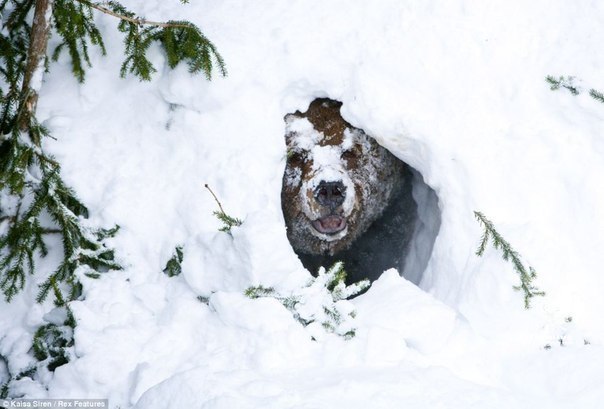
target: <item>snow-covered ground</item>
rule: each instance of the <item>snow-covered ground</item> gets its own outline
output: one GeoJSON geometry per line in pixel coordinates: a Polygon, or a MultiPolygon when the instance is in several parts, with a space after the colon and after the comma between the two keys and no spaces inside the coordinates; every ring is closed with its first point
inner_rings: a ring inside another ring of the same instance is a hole
{"type": "MultiPolygon", "coordinates": [[[[201,76],[191,76],[184,65],[170,72],[159,49],[152,52],[158,72],[150,83],[118,78],[122,41],[112,17],[98,16],[111,55],[103,58],[92,49],[93,66],[82,86],[70,75],[66,56],[52,66],[42,88],[38,114],[57,140],[47,139],[44,147],[62,163],[64,177],[90,209],[92,223],[108,228],[117,222],[122,228],[112,241],[126,270],[108,273],[97,280],[85,279],[84,300],[71,304],[77,320],[73,360],[38,382],[22,381],[15,386],[29,397],[109,398],[111,408],[536,408],[599,408],[604,400],[604,283],[601,235],[604,230],[604,106],[587,95],[589,87],[604,90],[604,2],[582,0],[402,1],[197,1],[181,6],[177,1],[131,0],[123,4],[152,20],[187,18],[199,25],[224,57],[230,75],[208,82],[201,76]],[[317,96],[343,101],[342,115],[416,169],[437,195],[441,221],[430,260],[417,286],[389,270],[364,294],[354,299],[356,336],[349,340],[330,333],[315,339],[273,298],[249,299],[242,292],[252,285],[272,286],[283,294],[301,287],[309,278],[287,240],[280,202],[281,180],[285,162],[284,115],[305,108],[317,96]],[[547,293],[525,311],[522,294],[512,289],[520,281],[510,265],[491,247],[481,259],[474,254],[482,231],[474,216],[474,210],[482,211],[539,275],[535,284],[547,293]],[[218,231],[217,205],[203,184],[210,184],[228,213],[245,221],[229,235],[218,231]],[[574,96],[564,90],[552,92],[545,80],[546,75],[576,75],[583,94],[574,96]],[[184,245],[183,275],[171,278],[161,272],[177,245],[184,245]]],[[[16,370],[27,365],[32,332],[52,305],[31,305],[36,290],[33,284],[10,304],[1,301],[0,351],[16,370]]],[[[54,261],[51,256],[42,272],[50,271],[54,261]]]]}

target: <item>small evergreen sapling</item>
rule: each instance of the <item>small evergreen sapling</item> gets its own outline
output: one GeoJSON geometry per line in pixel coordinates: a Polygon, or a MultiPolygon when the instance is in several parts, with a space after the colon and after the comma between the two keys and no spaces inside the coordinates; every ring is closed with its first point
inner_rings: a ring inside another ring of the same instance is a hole
{"type": "Polygon", "coordinates": [[[231,234],[231,230],[233,227],[242,226],[243,221],[237,218],[231,216],[226,213],[217,197],[208,184],[205,184],[205,188],[209,191],[218,205],[220,210],[218,211],[214,211],[213,213],[224,225],[218,230],[224,232],[231,234]]]}
{"type": "MultiPolygon", "coordinates": [[[[119,30],[125,33],[125,60],[120,74],[132,73],[142,80],[148,80],[155,69],[147,58],[147,51],[153,42],[160,44],[166,53],[169,66],[173,68],[181,62],[187,63],[191,73],[203,72],[209,80],[215,67],[222,75],[226,75],[225,63],[214,46],[195,25],[187,21],[165,22],[153,22],[140,18],[115,1],[101,4],[83,0],[0,0],[0,83],[0,288],[7,300],[11,300],[25,285],[26,276],[35,272],[35,258],[48,254],[44,238],[48,234],[58,234],[62,237],[64,256],[60,268],[50,277],[69,284],[72,297],[76,297],[78,284],[75,272],[85,266],[84,275],[95,276],[100,271],[121,268],[114,260],[113,250],[106,247],[105,240],[115,234],[117,228],[107,230],[88,227],[84,222],[88,215],[87,209],[60,177],[60,165],[41,149],[43,137],[51,135],[36,119],[36,105],[44,69],[48,69],[48,37],[55,35],[62,39],[50,56],[55,61],[65,50],[69,55],[73,73],[78,81],[84,82],[86,67],[90,67],[89,46],[98,46],[102,54],[106,53],[102,36],[93,19],[93,9],[120,18],[119,30]],[[49,215],[53,223],[46,221],[49,215]]],[[[49,280],[42,284],[38,300],[42,301],[50,291],[49,280]]]]}
{"type": "Polygon", "coordinates": [[[474,214],[476,218],[483,227],[484,231],[479,246],[476,251],[476,256],[482,256],[490,239],[495,249],[501,250],[503,260],[511,262],[516,272],[520,278],[520,285],[512,287],[516,290],[524,292],[524,303],[526,309],[530,308],[530,300],[536,296],[544,296],[545,292],[541,291],[531,283],[536,277],[536,271],[529,265],[528,271],[522,262],[520,256],[500,234],[495,228],[492,222],[490,221],[480,212],[475,211],[474,214]]]}
{"type": "Polygon", "coordinates": [[[125,60],[121,68],[121,76],[132,73],[141,80],[149,80],[156,70],[146,56],[150,46],[154,41],[166,52],[169,67],[173,68],[181,62],[188,64],[190,73],[204,73],[209,80],[215,69],[226,76],[225,63],[214,46],[195,25],[187,21],[153,22],[138,17],[117,2],[95,3],[85,0],[0,0],[0,133],[0,289],[8,302],[24,288],[27,276],[37,273],[36,259],[47,255],[48,249],[45,241],[48,234],[59,235],[63,246],[63,258],[58,268],[43,279],[36,301],[41,302],[53,293],[55,303],[65,314],[65,320],[51,322],[38,328],[33,339],[33,354],[42,364],[22,371],[0,387],[0,395],[10,395],[10,382],[33,376],[43,365],[51,371],[68,361],[73,343],[72,336],[75,320],[69,308],[69,302],[81,297],[80,276],[97,277],[103,271],[120,269],[113,250],[107,244],[107,240],[116,234],[118,227],[103,229],[90,226],[87,222],[88,210],[61,178],[59,164],[42,150],[42,139],[50,136],[48,130],[37,121],[36,108],[43,75],[49,68],[49,60],[57,60],[63,51],[67,51],[75,79],[84,82],[86,68],[91,66],[89,46],[97,46],[103,55],[107,53],[101,33],[94,22],[93,9],[120,18],[119,30],[125,33],[125,60]],[[47,49],[49,36],[59,36],[59,44],[50,56],[47,49]]]}
{"type": "Polygon", "coordinates": [[[321,333],[333,333],[348,339],[354,337],[356,332],[354,321],[356,313],[352,304],[347,300],[368,288],[370,284],[368,280],[364,280],[349,286],[345,285],[346,273],[342,262],[337,262],[327,271],[322,266],[319,270],[317,277],[313,277],[308,284],[286,296],[278,293],[273,288],[264,286],[250,287],[245,291],[245,295],[251,298],[270,297],[277,299],[291,312],[296,320],[309,329],[313,339],[321,338],[321,333]]]}

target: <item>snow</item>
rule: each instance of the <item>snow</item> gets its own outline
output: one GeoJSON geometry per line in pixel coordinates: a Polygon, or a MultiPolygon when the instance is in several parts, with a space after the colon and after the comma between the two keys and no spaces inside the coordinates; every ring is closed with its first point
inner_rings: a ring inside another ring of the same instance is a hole
{"type": "MultiPolygon", "coordinates": [[[[152,60],[159,72],[150,83],[118,78],[122,40],[111,17],[97,17],[110,55],[90,49],[93,66],[82,86],[71,76],[66,54],[46,73],[38,108],[39,117],[52,133],[43,146],[62,163],[63,177],[89,208],[93,225],[122,227],[111,243],[126,269],[107,273],[97,280],[83,277],[85,299],[71,304],[76,318],[74,360],[36,381],[17,381],[14,391],[33,397],[68,398],[108,398],[112,408],[424,408],[599,408],[604,398],[604,311],[601,234],[604,229],[604,138],[604,106],[588,96],[589,87],[604,91],[602,42],[604,5],[598,2],[534,1],[341,1],[194,2],[176,7],[172,2],[129,0],[123,3],[151,20],[190,19],[213,41],[225,59],[230,75],[207,82],[202,76],[191,76],[183,65],[170,72],[159,49],[152,49],[152,60]],[[437,195],[437,203],[424,188],[413,188],[424,230],[415,243],[415,254],[431,254],[420,277],[401,278],[393,271],[386,272],[366,293],[354,299],[356,336],[351,341],[330,333],[315,342],[284,306],[270,298],[249,299],[242,294],[247,287],[262,285],[287,294],[306,285],[310,278],[288,243],[279,199],[285,158],[284,115],[306,108],[317,96],[341,100],[343,117],[412,166],[437,195]],[[515,272],[491,247],[481,259],[474,255],[481,233],[472,211],[481,210],[538,274],[536,285],[547,293],[525,311],[515,272]],[[218,231],[217,205],[203,184],[208,183],[228,213],[244,222],[230,234],[218,231]],[[549,90],[545,75],[576,75],[581,95],[549,90]],[[161,272],[177,245],[184,246],[183,274],[170,278],[161,272]],[[438,207],[440,222],[431,216],[438,207]]],[[[53,305],[34,305],[36,286],[57,262],[51,254],[23,295],[8,304],[1,300],[0,354],[8,358],[12,373],[28,366],[32,334],[53,305]]]]}

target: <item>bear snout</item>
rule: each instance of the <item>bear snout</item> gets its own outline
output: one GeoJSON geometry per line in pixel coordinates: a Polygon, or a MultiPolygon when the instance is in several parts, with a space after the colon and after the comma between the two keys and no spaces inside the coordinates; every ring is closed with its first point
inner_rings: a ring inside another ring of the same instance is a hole
{"type": "Polygon", "coordinates": [[[346,186],[340,181],[329,182],[321,181],[315,190],[314,195],[315,198],[320,205],[328,208],[333,211],[339,206],[343,204],[346,194],[346,186]]]}

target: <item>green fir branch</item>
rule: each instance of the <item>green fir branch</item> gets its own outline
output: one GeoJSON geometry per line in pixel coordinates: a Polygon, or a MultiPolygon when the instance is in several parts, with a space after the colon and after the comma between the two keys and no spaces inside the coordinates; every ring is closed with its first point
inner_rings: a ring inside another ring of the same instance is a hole
{"type": "Polygon", "coordinates": [[[244,295],[252,299],[257,299],[263,297],[271,297],[277,294],[273,287],[266,287],[259,285],[260,286],[250,287],[244,291],[244,295]]]}
{"type": "Polygon", "coordinates": [[[40,362],[47,367],[48,371],[53,371],[58,367],[63,365],[69,362],[70,355],[69,350],[74,346],[73,331],[73,327],[69,326],[67,319],[64,325],[57,325],[52,323],[41,326],[36,330],[33,339],[32,349],[34,357],[40,362]]]}
{"type": "Polygon", "coordinates": [[[230,234],[233,227],[241,226],[243,222],[241,221],[243,220],[228,215],[221,211],[214,211],[213,213],[223,224],[219,231],[225,232],[230,234]]]}
{"type": "Polygon", "coordinates": [[[166,54],[169,67],[174,68],[182,62],[187,63],[192,74],[203,72],[207,79],[211,80],[215,67],[223,77],[227,75],[225,62],[213,43],[203,34],[197,26],[187,20],[162,22],[151,21],[141,18],[116,1],[110,1],[106,3],[95,3],[84,0],[76,0],[109,15],[119,18],[118,30],[124,33],[125,57],[120,69],[120,74],[123,78],[129,73],[144,81],[149,81],[153,73],[158,72],[147,56],[150,46],[156,42],[161,46],[166,54]]]}
{"type": "Polygon", "coordinates": [[[530,308],[530,300],[536,296],[543,296],[546,294],[531,283],[536,277],[536,273],[533,267],[528,266],[528,271],[522,262],[520,256],[500,234],[495,228],[492,222],[487,219],[481,212],[474,211],[475,217],[484,229],[479,246],[476,251],[477,256],[482,256],[490,239],[494,248],[501,251],[503,260],[511,262],[514,269],[519,276],[520,280],[520,285],[512,287],[518,291],[522,290],[524,294],[524,302],[526,310],[530,308]]]}
{"type": "Polygon", "coordinates": [[[214,211],[213,213],[224,225],[218,230],[224,232],[231,234],[231,228],[241,226],[243,222],[241,219],[233,217],[227,214],[221,204],[217,197],[208,184],[205,184],[205,188],[209,191],[218,205],[220,210],[218,211],[214,211]]]}
{"type": "Polygon", "coordinates": [[[59,283],[52,278],[50,281],[52,289],[55,295],[55,308],[53,311],[54,318],[46,320],[49,323],[39,327],[36,331],[33,338],[32,352],[35,358],[39,361],[41,366],[46,366],[49,371],[54,371],[56,368],[69,362],[70,356],[70,351],[74,345],[73,332],[76,326],[76,320],[69,306],[69,301],[74,299],[71,294],[69,298],[65,298],[59,287],[59,283]],[[59,315],[60,319],[56,318],[59,315]]]}
{"type": "Polygon", "coordinates": [[[573,83],[575,78],[571,76],[560,76],[557,78],[553,76],[549,75],[546,78],[546,82],[550,83],[550,90],[557,90],[561,88],[567,89],[572,95],[579,95],[579,90],[573,83]]]}
{"type": "Polygon", "coordinates": [[[132,74],[142,80],[146,81],[150,81],[151,75],[157,71],[147,57],[148,50],[154,39],[153,33],[158,30],[154,27],[149,27],[141,28],[136,24],[120,22],[120,31],[126,32],[125,43],[125,51],[126,57],[120,69],[120,76],[125,77],[127,73],[132,74]],[[126,31],[121,29],[123,23],[127,27],[126,31]]]}
{"type": "Polygon", "coordinates": [[[589,95],[597,101],[601,103],[604,103],[604,93],[601,92],[594,89],[590,89],[589,94],[589,95]]]}
{"type": "MultiPolygon", "coordinates": [[[[52,9],[52,18],[55,31],[62,41],[57,45],[51,55],[52,61],[57,61],[63,52],[67,51],[74,76],[80,83],[85,80],[86,69],[91,67],[89,45],[97,46],[103,56],[107,53],[101,33],[94,21],[93,9],[120,19],[118,30],[126,34],[124,41],[125,47],[124,51],[125,57],[120,70],[120,74],[123,78],[128,74],[132,74],[141,80],[148,81],[157,70],[147,57],[151,44],[158,43],[166,53],[169,67],[173,68],[182,62],[188,63],[190,73],[203,73],[209,81],[215,69],[223,76],[227,75],[225,62],[215,46],[201,31],[195,24],[183,20],[163,22],[150,21],[139,17],[116,1],[97,3],[86,0],[55,0],[52,9]]],[[[0,59],[4,60],[0,72],[1,77],[17,80],[6,83],[20,84],[19,75],[26,56],[31,28],[26,20],[34,4],[34,0],[10,0],[11,4],[15,5],[5,24],[11,31],[9,36],[0,35],[0,59]]],[[[9,93],[2,94],[3,99],[10,98],[12,104],[4,104],[0,113],[1,124],[12,115],[3,111],[7,108],[15,109],[15,104],[19,99],[20,87],[13,87],[9,93]]],[[[8,0],[4,0],[0,5],[0,14],[5,10],[8,0]]]]}
{"type": "Polygon", "coordinates": [[[337,288],[345,283],[346,273],[343,262],[339,261],[339,262],[334,263],[334,265],[328,270],[327,275],[329,278],[328,283],[327,281],[326,286],[332,293],[337,288]]]}
{"type": "Polygon", "coordinates": [[[265,297],[275,298],[292,314],[294,318],[304,326],[317,322],[328,333],[335,333],[347,339],[355,337],[355,329],[351,327],[348,321],[354,319],[356,315],[353,311],[343,316],[338,307],[342,302],[366,290],[370,285],[369,280],[363,280],[349,286],[345,285],[346,273],[342,262],[336,262],[327,272],[323,267],[319,271],[317,277],[313,277],[308,284],[288,295],[283,295],[279,293],[272,287],[257,286],[246,289],[244,293],[247,297],[254,299],[265,297]],[[319,297],[322,299],[319,311],[302,311],[299,307],[306,304],[310,297],[319,297]]]}
{"type": "MultiPolygon", "coordinates": [[[[580,94],[580,89],[572,84],[575,78],[571,76],[561,76],[557,78],[552,76],[547,76],[546,80],[550,85],[550,90],[557,90],[561,88],[565,88],[575,96],[580,94]]],[[[589,90],[589,94],[592,98],[601,103],[604,103],[604,93],[603,93],[593,88],[589,90]]]]}
{"type": "Polygon", "coordinates": [[[157,33],[156,38],[162,43],[167,55],[169,68],[174,68],[182,62],[186,62],[189,67],[189,72],[193,74],[203,72],[208,80],[211,80],[215,62],[219,73],[223,76],[227,75],[226,67],[223,58],[218,52],[215,46],[196,26],[189,22],[185,21],[169,21],[167,26],[157,33]]]}
{"type": "MultiPolygon", "coordinates": [[[[9,301],[24,287],[26,275],[34,273],[36,253],[44,256],[48,253],[43,237],[50,231],[41,225],[42,212],[47,212],[57,226],[63,240],[63,260],[55,272],[50,275],[40,286],[37,301],[42,302],[50,292],[52,281],[63,282],[70,287],[70,300],[79,294],[79,282],[74,272],[82,268],[87,272],[91,271],[95,272],[122,269],[115,259],[114,250],[107,248],[104,242],[107,238],[113,237],[117,231],[117,226],[112,229],[88,229],[82,225],[82,219],[88,216],[88,210],[77,198],[72,190],[65,185],[59,175],[59,169],[42,165],[43,179],[37,184],[29,184],[23,188],[21,202],[24,197],[29,197],[30,204],[21,215],[18,210],[12,217],[7,233],[0,237],[0,288],[4,292],[5,298],[9,301]]],[[[58,230],[49,230],[53,233],[58,230]]]]}
{"type": "Polygon", "coordinates": [[[72,0],[54,0],[53,13],[53,17],[54,27],[58,35],[62,37],[63,41],[56,47],[52,55],[52,60],[57,61],[62,51],[66,48],[71,60],[72,72],[79,82],[83,82],[85,78],[85,65],[91,67],[90,57],[88,51],[88,42],[100,48],[102,55],[106,55],[106,51],[101,34],[94,22],[92,12],[90,5],[83,2],[75,2],[72,0]]]}
{"type": "Polygon", "coordinates": [[[177,246],[172,257],[168,261],[165,268],[163,270],[164,273],[170,277],[174,277],[180,275],[182,271],[182,264],[184,257],[183,246],[177,246]]]}

